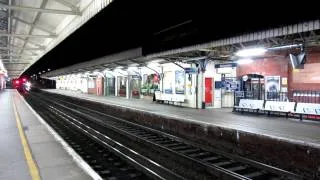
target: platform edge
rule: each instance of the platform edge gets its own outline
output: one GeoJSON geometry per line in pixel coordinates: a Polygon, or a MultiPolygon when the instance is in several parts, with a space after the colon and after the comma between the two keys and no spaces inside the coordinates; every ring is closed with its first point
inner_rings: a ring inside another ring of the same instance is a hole
{"type": "MultiPolygon", "coordinates": [[[[224,129],[235,130],[239,132],[245,133],[258,135],[275,139],[279,141],[283,141],[299,145],[320,149],[320,144],[319,144],[312,142],[307,142],[303,140],[298,140],[293,138],[281,137],[269,134],[263,133],[257,134],[256,132],[240,130],[238,129],[234,129],[226,126],[214,124],[212,124],[195,120],[188,118],[183,119],[186,120],[190,122],[199,124],[205,126],[214,126],[224,128],[224,129]]],[[[80,97],[76,95],[71,95],[63,93],[48,91],[45,90],[46,92],[55,94],[59,94],[72,97],[90,101],[105,104],[105,105],[110,105],[122,108],[125,108],[141,112],[149,113],[155,115],[159,115],[168,118],[172,118],[176,120],[181,121],[180,117],[175,115],[161,114],[161,115],[157,113],[151,111],[145,110],[140,109],[124,105],[115,104],[111,102],[107,104],[104,103],[103,101],[92,99],[89,97],[80,97]]]]}
{"type": "Polygon", "coordinates": [[[57,142],[59,142],[62,146],[65,151],[71,156],[73,160],[77,165],[79,167],[94,180],[103,180],[103,178],[90,167],[88,163],[83,160],[81,156],[76,153],[63,139],[52,127],[47,124],[44,120],[26,101],[22,96],[18,93],[20,97],[22,100],[34,115],[36,116],[40,123],[44,125],[57,142]]]}

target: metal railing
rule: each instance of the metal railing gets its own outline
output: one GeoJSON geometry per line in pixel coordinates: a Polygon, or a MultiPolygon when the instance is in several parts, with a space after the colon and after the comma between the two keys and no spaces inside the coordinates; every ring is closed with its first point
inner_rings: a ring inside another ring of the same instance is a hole
{"type": "Polygon", "coordinates": [[[313,103],[320,104],[320,91],[303,91],[295,90],[297,91],[293,91],[290,95],[290,100],[296,102],[309,103],[313,103]]]}
{"type": "Polygon", "coordinates": [[[295,90],[291,92],[277,92],[247,91],[235,91],[234,94],[234,103],[235,105],[239,105],[240,98],[241,99],[255,99],[259,100],[278,101],[288,101],[292,102],[309,103],[315,103],[320,104],[320,91],[317,91],[295,90]]]}

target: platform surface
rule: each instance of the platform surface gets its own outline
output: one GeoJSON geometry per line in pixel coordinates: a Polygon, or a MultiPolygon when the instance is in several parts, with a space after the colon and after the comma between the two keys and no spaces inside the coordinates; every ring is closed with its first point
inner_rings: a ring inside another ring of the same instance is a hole
{"type": "Polygon", "coordinates": [[[47,128],[42,124],[31,110],[27,107],[26,103],[18,93],[16,90],[11,89],[0,91],[0,180],[31,180],[30,169],[26,160],[25,151],[23,147],[16,120],[15,111],[19,115],[23,130],[32,156],[41,179],[46,180],[86,180],[91,179],[73,160],[71,156],[65,151],[61,144],[57,142],[53,136],[49,132],[47,128]]]}
{"type": "Polygon", "coordinates": [[[252,133],[261,134],[277,138],[309,144],[315,146],[320,147],[320,121],[303,121],[301,122],[297,119],[288,119],[280,117],[275,117],[263,115],[256,115],[233,113],[231,108],[213,109],[195,109],[156,103],[151,100],[135,99],[128,99],[120,97],[108,96],[99,96],[72,91],[53,89],[46,89],[48,92],[66,95],[98,102],[136,109],[173,117],[181,119],[181,120],[190,121],[239,130],[252,133]]]}

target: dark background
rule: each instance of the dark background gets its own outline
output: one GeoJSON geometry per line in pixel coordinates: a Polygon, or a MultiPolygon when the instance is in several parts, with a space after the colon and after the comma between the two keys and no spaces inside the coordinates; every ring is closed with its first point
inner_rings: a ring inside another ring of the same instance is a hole
{"type": "Polygon", "coordinates": [[[43,57],[26,71],[23,75],[31,75],[40,71],[50,68],[51,70],[94,59],[102,56],[137,47],[142,47],[144,55],[152,53],[194,44],[201,43],[250,32],[267,29],[319,18],[318,12],[312,5],[294,4],[286,4],[280,5],[270,1],[263,1],[255,2],[255,4],[235,1],[212,1],[209,3],[202,1],[184,1],[174,0],[168,1],[164,0],[160,1],[154,0],[114,0],[113,2],[43,57]],[[306,10],[304,6],[308,6],[306,10]]]}

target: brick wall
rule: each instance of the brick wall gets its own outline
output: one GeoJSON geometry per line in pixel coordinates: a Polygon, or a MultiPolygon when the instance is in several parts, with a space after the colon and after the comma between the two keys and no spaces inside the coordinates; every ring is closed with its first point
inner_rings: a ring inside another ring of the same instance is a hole
{"type": "Polygon", "coordinates": [[[289,80],[288,78],[289,84],[289,89],[290,91],[295,90],[305,90],[320,91],[320,53],[318,52],[316,53],[311,53],[307,54],[307,60],[305,65],[304,65],[303,69],[294,69],[294,71],[291,65],[290,65],[288,70],[289,80]]]}
{"type": "Polygon", "coordinates": [[[286,77],[288,78],[288,91],[299,90],[303,90],[320,91],[320,52],[308,52],[307,55],[307,59],[306,63],[302,69],[293,69],[288,56],[281,56],[273,58],[267,58],[253,61],[254,63],[243,65],[239,65],[237,68],[237,78],[246,74],[260,74],[264,76],[281,76],[281,78],[286,77]]]}
{"type": "Polygon", "coordinates": [[[276,76],[287,77],[288,75],[288,59],[285,57],[279,57],[275,58],[266,58],[258,60],[254,60],[254,63],[249,64],[239,65],[237,69],[237,77],[239,77],[248,74],[259,74],[265,76],[276,76]]]}

